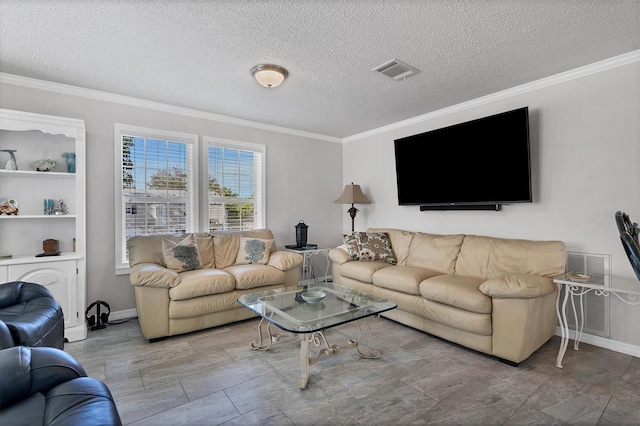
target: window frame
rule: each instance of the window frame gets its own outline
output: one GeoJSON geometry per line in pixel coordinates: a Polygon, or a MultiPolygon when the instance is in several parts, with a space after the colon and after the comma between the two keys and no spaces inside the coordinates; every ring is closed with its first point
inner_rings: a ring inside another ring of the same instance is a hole
{"type": "Polygon", "coordinates": [[[114,123],[114,176],[115,194],[114,198],[115,224],[115,275],[125,275],[130,273],[129,263],[123,261],[126,239],[126,216],[124,200],[122,164],[123,156],[122,136],[127,135],[186,143],[191,145],[192,195],[190,202],[190,209],[192,213],[191,226],[186,232],[209,232],[210,227],[209,218],[209,159],[208,152],[210,146],[226,148],[243,151],[250,151],[259,154],[258,164],[254,164],[254,191],[259,194],[255,195],[254,208],[254,229],[266,228],[266,145],[247,142],[173,131],[119,123],[114,123]]]}
{"type": "Polygon", "coordinates": [[[130,270],[128,262],[123,262],[126,239],[126,214],[123,201],[123,184],[122,161],[123,157],[122,140],[122,135],[157,139],[185,143],[191,146],[191,160],[192,186],[189,210],[192,216],[190,221],[191,229],[187,229],[186,232],[195,232],[200,222],[200,210],[199,206],[200,190],[200,152],[199,135],[145,127],[118,123],[114,123],[114,174],[115,198],[114,202],[115,216],[115,267],[116,275],[128,274],[130,270]]]}

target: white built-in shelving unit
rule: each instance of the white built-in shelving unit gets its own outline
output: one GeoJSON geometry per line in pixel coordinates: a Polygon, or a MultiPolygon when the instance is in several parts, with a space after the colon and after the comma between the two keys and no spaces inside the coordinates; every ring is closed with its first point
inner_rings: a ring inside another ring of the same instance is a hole
{"type": "Polygon", "coordinates": [[[86,301],[86,273],[85,269],[86,223],[85,190],[86,186],[85,143],[85,126],[83,120],[4,109],[0,109],[0,149],[14,149],[18,170],[6,170],[5,166],[10,157],[7,152],[0,152],[0,199],[13,197],[19,204],[17,215],[0,214],[0,283],[19,280],[38,283],[47,287],[62,307],[65,320],[65,338],[74,341],[85,339],[87,332],[84,316],[86,301]],[[64,215],[44,215],[44,199],[64,200],[69,212],[64,215]],[[56,256],[35,257],[43,252],[43,240],[56,239],[59,243],[60,254],[56,256]],[[56,162],[56,167],[48,172],[36,171],[33,162],[49,158],[56,162]],[[68,173],[66,160],[61,155],[66,152],[74,152],[76,157],[75,173],[68,173]]]}

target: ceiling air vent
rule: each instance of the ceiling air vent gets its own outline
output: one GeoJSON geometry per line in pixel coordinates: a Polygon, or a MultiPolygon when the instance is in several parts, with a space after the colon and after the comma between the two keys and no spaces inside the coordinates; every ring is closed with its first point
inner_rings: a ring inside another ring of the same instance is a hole
{"type": "Polygon", "coordinates": [[[373,69],[372,71],[376,71],[387,76],[392,78],[395,80],[400,80],[410,76],[419,72],[420,71],[410,66],[403,62],[396,59],[391,60],[373,69]]]}

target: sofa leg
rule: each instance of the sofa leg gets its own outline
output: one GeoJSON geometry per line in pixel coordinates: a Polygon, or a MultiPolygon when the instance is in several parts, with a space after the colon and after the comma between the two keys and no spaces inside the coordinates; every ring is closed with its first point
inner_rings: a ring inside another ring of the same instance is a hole
{"type": "Polygon", "coordinates": [[[161,337],[149,339],[149,343],[153,343],[167,339],[167,336],[162,336],[164,337],[161,337]]]}
{"type": "Polygon", "coordinates": [[[498,360],[502,363],[509,365],[513,367],[518,367],[520,363],[515,362],[501,358],[498,357],[498,360]]]}

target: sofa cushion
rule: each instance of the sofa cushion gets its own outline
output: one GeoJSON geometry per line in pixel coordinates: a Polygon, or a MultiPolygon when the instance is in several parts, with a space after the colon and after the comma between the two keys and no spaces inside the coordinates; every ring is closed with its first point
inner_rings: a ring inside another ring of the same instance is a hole
{"type": "Polygon", "coordinates": [[[405,265],[409,252],[411,242],[415,234],[414,232],[407,231],[390,228],[369,228],[367,232],[379,232],[386,233],[391,243],[391,248],[398,265],[405,265]]]}
{"type": "Polygon", "coordinates": [[[285,277],[285,272],[267,265],[253,264],[255,265],[236,265],[225,268],[224,271],[234,276],[236,281],[236,289],[246,289],[260,287],[270,285],[283,284],[285,277]]]}
{"type": "MultiPolygon", "coordinates": [[[[127,248],[129,256],[129,263],[131,267],[141,263],[154,263],[166,267],[164,260],[162,245],[162,239],[169,239],[179,241],[184,238],[184,235],[178,236],[171,234],[160,234],[162,235],[134,236],[127,239],[127,248]]],[[[202,262],[203,268],[214,267],[213,238],[207,233],[195,233],[196,242],[202,262]]]]}
{"type": "Polygon", "coordinates": [[[381,269],[374,273],[372,279],[374,285],[385,288],[409,294],[420,295],[420,290],[419,286],[422,281],[437,274],[437,272],[423,268],[410,266],[403,266],[399,265],[394,267],[381,269]]]}
{"type": "Polygon", "coordinates": [[[188,319],[198,321],[202,321],[196,317],[224,311],[227,311],[238,307],[237,300],[238,295],[235,291],[183,300],[171,300],[169,303],[168,315],[171,320],[180,319],[188,319]]]}
{"type": "Polygon", "coordinates": [[[236,255],[235,265],[252,264],[267,264],[269,260],[269,256],[271,251],[271,248],[275,243],[273,239],[266,240],[262,239],[254,238],[241,237],[237,257],[236,255]]]}
{"type": "Polygon", "coordinates": [[[228,292],[235,288],[235,280],[233,276],[223,271],[216,269],[198,269],[200,270],[188,271],[180,273],[181,280],[180,284],[174,287],[169,290],[169,295],[172,300],[183,300],[203,296],[228,292]]]}
{"type": "Polygon", "coordinates": [[[420,233],[416,233],[412,239],[410,249],[406,263],[409,266],[417,266],[437,271],[444,275],[455,273],[456,260],[461,247],[464,235],[460,234],[448,235],[443,235],[420,233]]]}
{"type": "Polygon", "coordinates": [[[162,250],[165,264],[167,268],[179,272],[198,269],[202,268],[202,262],[195,239],[192,233],[178,239],[174,238],[162,238],[162,250]]]}
{"type": "MultiPolygon", "coordinates": [[[[267,229],[257,229],[259,230],[245,231],[217,232],[213,234],[215,264],[216,268],[221,269],[234,265],[235,263],[240,246],[240,238],[245,237],[256,238],[268,240],[273,240],[273,235],[271,231],[267,229]]],[[[275,251],[275,243],[271,249],[270,250],[275,251]]]]}
{"type": "Polygon", "coordinates": [[[340,266],[340,274],[344,277],[367,283],[373,283],[372,278],[375,272],[381,269],[394,266],[384,262],[367,262],[351,261],[340,266]]]}
{"type": "Polygon", "coordinates": [[[565,272],[566,258],[566,251],[564,243],[560,241],[540,241],[509,239],[503,239],[484,236],[468,235],[464,239],[456,265],[456,274],[483,278],[488,279],[504,274],[523,273],[537,275],[550,278],[565,272]]]}
{"type": "Polygon", "coordinates": [[[456,275],[440,275],[424,280],[420,285],[420,294],[427,299],[436,302],[471,312],[480,313],[491,313],[492,305],[491,298],[482,293],[479,288],[484,280],[477,278],[468,277],[456,275]]]}
{"type": "Polygon", "coordinates": [[[484,336],[492,336],[492,315],[487,313],[480,313],[468,311],[434,301],[421,298],[422,303],[418,304],[419,311],[418,315],[424,318],[449,327],[471,333],[484,336]]]}
{"type": "Polygon", "coordinates": [[[215,268],[214,252],[214,248],[213,237],[208,234],[196,233],[194,235],[198,249],[199,254],[201,258],[203,268],[215,268]]]}

